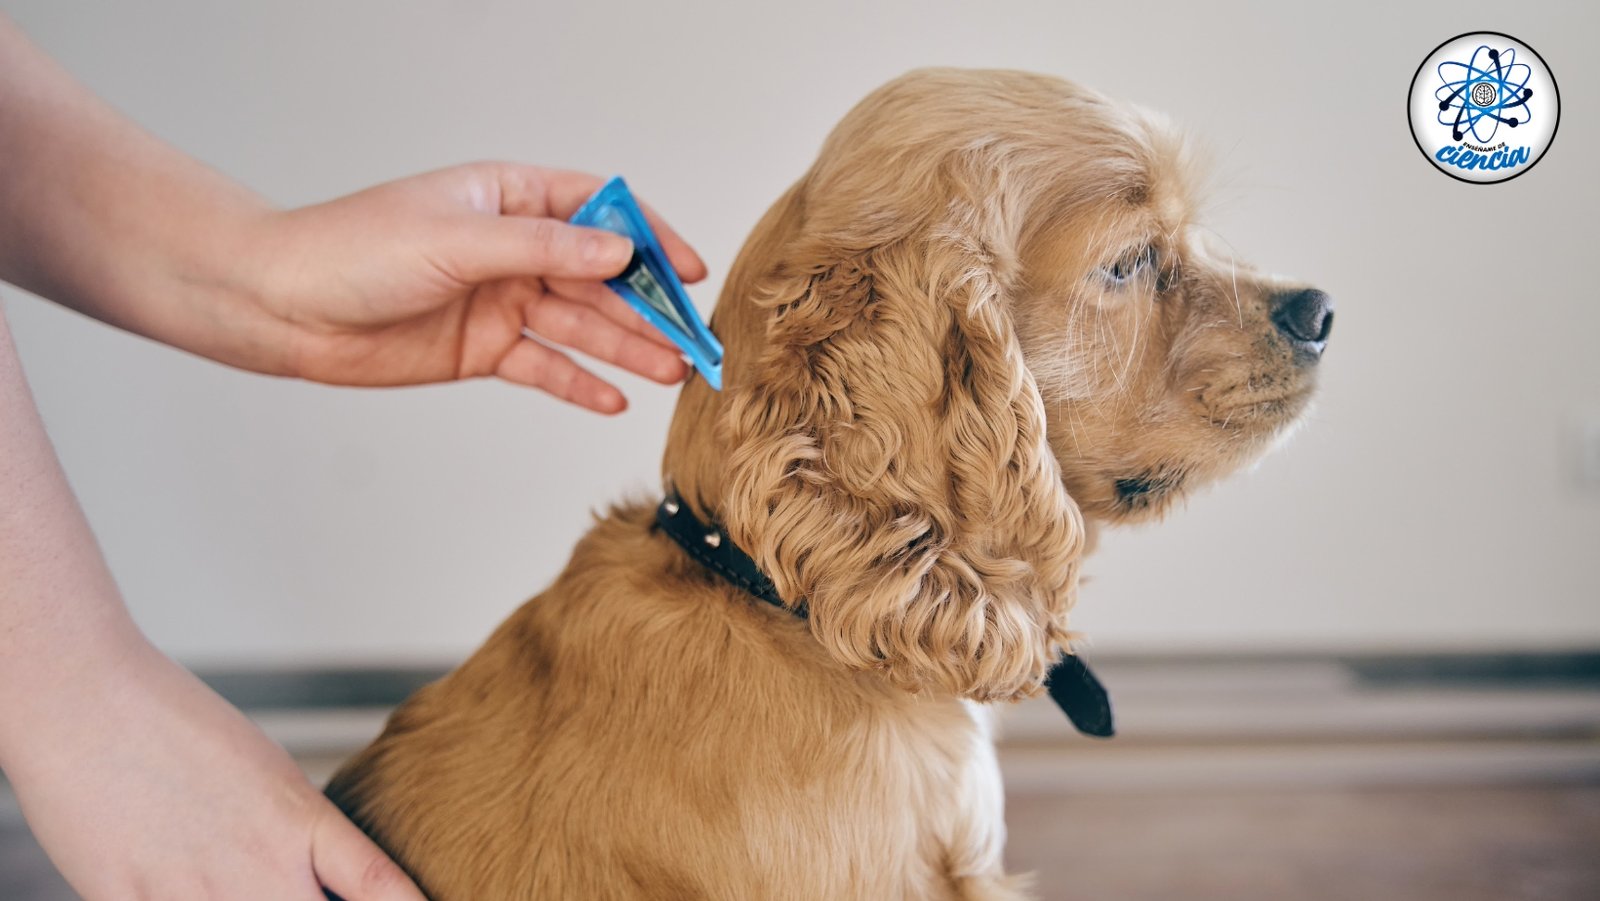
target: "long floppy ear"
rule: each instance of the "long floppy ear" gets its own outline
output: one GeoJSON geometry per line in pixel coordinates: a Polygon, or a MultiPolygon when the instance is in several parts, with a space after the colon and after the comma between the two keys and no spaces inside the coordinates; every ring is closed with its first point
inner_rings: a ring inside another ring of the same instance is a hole
{"type": "Polygon", "coordinates": [[[729,397],[725,523],[731,537],[755,557],[787,602],[808,604],[812,631],[833,656],[851,667],[877,670],[911,690],[940,689],[983,701],[1032,695],[1067,638],[1066,616],[1074,597],[1084,534],[1080,511],[1066,493],[1048,444],[1042,403],[1013,331],[1001,269],[1016,256],[1002,216],[969,200],[957,200],[892,234],[867,237],[855,226],[828,227],[812,217],[779,252],[753,298],[767,325],[757,360],[729,397]]]}

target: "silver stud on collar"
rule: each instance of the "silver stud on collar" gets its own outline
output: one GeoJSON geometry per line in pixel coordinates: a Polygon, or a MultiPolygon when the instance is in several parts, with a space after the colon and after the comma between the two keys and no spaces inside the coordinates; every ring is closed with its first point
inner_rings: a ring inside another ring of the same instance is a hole
{"type": "Polygon", "coordinates": [[[720,532],[711,532],[704,535],[704,540],[707,545],[712,548],[719,548],[722,539],[720,532]]]}
{"type": "Polygon", "coordinates": [[[682,507],[677,500],[670,498],[664,501],[663,506],[668,515],[677,515],[682,507]]]}

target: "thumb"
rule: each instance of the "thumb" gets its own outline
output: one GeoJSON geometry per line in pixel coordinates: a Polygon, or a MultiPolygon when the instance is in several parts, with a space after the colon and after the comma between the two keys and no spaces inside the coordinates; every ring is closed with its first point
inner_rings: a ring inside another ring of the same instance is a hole
{"type": "Polygon", "coordinates": [[[627,265],[633,253],[633,245],[627,238],[603,230],[577,226],[548,218],[503,215],[474,217],[471,227],[450,230],[454,247],[449,248],[450,270],[468,284],[500,279],[546,276],[596,281],[618,275],[627,265]]]}
{"type": "Polygon", "coordinates": [[[324,889],[345,901],[426,901],[425,897],[403,870],[331,803],[324,799],[312,835],[311,860],[316,879],[324,889]]]}

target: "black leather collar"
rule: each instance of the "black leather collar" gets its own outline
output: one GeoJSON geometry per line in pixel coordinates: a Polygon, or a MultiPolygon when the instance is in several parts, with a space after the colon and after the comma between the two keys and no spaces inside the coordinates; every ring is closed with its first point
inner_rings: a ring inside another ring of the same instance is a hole
{"type": "MultiPolygon", "coordinates": [[[[675,494],[669,493],[657,508],[657,524],[692,558],[756,598],[805,619],[809,613],[803,600],[792,606],[784,602],[771,581],[759,568],[752,558],[734,544],[723,529],[702,523],[675,494]]],[[[1050,696],[1079,732],[1095,737],[1108,738],[1115,735],[1109,697],[1103,686],[1078,655],[1066,654],[1048,672],[1045,685],[1050,696]]]]}

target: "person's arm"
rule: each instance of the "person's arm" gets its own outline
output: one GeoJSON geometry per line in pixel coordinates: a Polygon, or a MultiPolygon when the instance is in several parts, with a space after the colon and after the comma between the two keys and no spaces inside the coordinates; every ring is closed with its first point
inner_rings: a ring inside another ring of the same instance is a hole
{"type": "MultiPolygon", "coordinates": [[[[561,343],[662,382],[675,383],[687,372],[675,348],[601,285],[629,259],[627,240],[563,223],[601,181],[591,176],[502,163],[466,165],[395,182],[316,206],[283,212],[142,131],[90,95],[0,16],[0,278],[113,324],[223,363],[266,373],[351,385],[395,385],[489,376],[535,387],[603,413],[623,409],[621,393],[545,342],[561,343]]],[[[0,317],[0,761],[45,849],[85,898],[321,898],[320,883],[349,901],[416,901],[421,897],[400,871],[304,779],[288,756],[217,696],[147,643],[132,622],[48,445],[0,317]]],[[[654,220],[670,258],[690,282],[705,276],[704,266],[681,239],[654,220]]]]}
{"type": "Polygon", "coordinates": [[[349,901],[423,901],[404,874],[305,779],[289,756],[198,680],[148,644],[132,621],[64,477],[30,399],[4,318],[0,313],[0,763],[36,836],[77,892],[90,901],[135,897],[321,900],[323,885],[349,901]]]}
{"type": "MultiPolygon", "coordinates": [[[[626,238],[564,222],[602,182],[594,176],[508,163],[469,164],[394,182],[323,204],[284,212],[149,134],[94,97],[0,17],[0,278],[102,320],[223,363],[260,372],[340,384],[393,385],[493,376],[538,388],[603,413],[626,406],[617,390],[544,342],[560,343],[666,384],[679,381],[687,370],[676,349],[601,284],[624,268],[632,252],[626,238]]],[[[666,251],[687,281],[704,277],[704,266],[686,243],[652,214],[666,251]]]]}
{"type": "Polygon", "coordinates": [[[265,340],[255,347],[232,332],[260,326],[237,318],[241,310],[229,308],[240,295],[241,266],[218,266],[219,261],[241,260],[238,244],[246,223],[268,212],[265,201],[196,161],[174,151],[91,95],[0,15],[0,160],[0,278],[114,325],[205,355],[265,371],[281,368],[265,340]]]}

